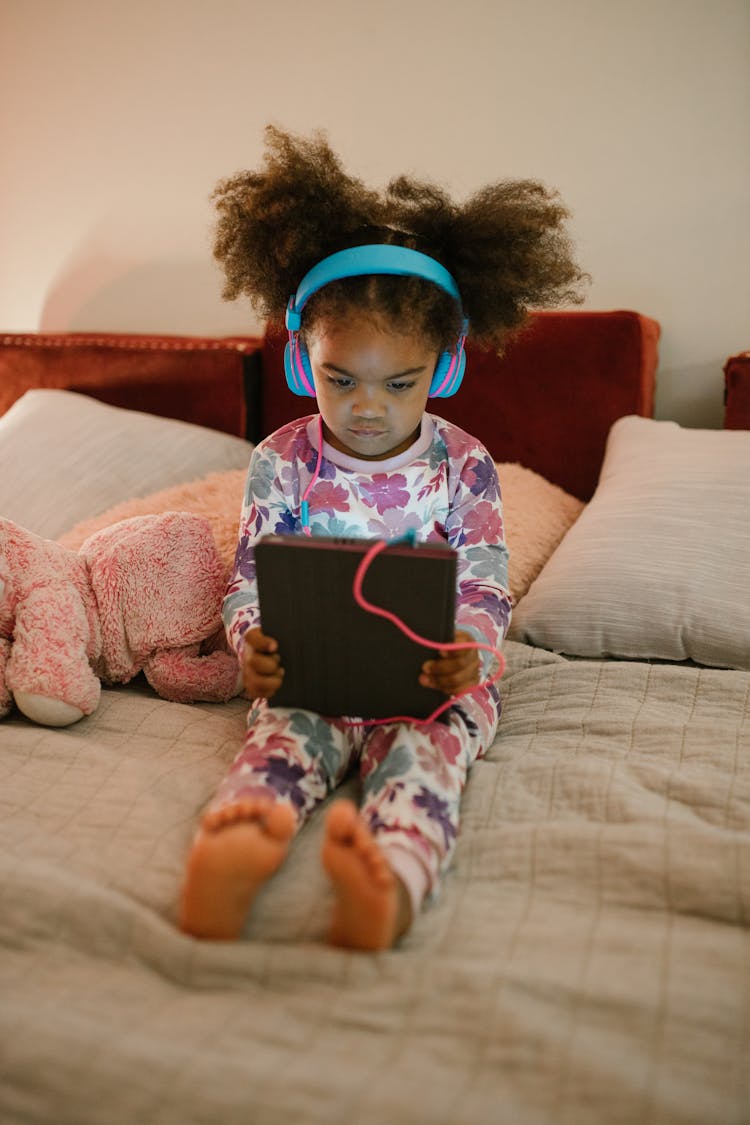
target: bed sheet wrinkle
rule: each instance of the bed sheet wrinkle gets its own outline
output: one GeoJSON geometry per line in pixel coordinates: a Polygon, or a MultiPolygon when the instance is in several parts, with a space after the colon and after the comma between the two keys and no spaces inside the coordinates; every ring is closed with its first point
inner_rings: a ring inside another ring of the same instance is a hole
{"type": "MultiPolygon", "coordinates": [[[[67,1117],[63,1108],[56,1120],[90,1122],[156,1121],[165,1103],[170,1103],[180,1071],[193,1069],[201,1055],[215,1056],[212,1033],[234,1013],[224,998],[213,1014],[210,1005],[203,1003],[199,1018],[185,1020],[184,997],[176,989],[144,992],[132,986],[136,982],[125,965],[119,973],[108,972],[92,979],[85,966],[69,963],[61,966],[72,985],[58,1016],[55,1000],[43,995],[40,1000],[41,1035],[32,1022],[26,1041],[17,1037],[13,1046],[26,1060],[30,1076],[43,1068],[63,1107],[71,1100],[78,1103],[80,1116],[67,1117]],[[105,1036],[92,1036],[108,1006],[115,1006],[119,1018],[105,1036]],[[91,1090],[91,1099],[82,1103],[76,1091],[91,1090]],[[175,1040],[174,1031],[175,1020],[183,1027],[182,1036],[175,1040]],[[107,1096],[110,1089],[119,1091],[115,1102],[107,1096]],[[60,1047],[65,1044],[66,1057],[61,1057],[60,1047]],[[111,1041],[117,1044],[117,1052],[111,1052],[111,1041]]],[[[216,1091],[210,1081],[207,1085],[215,1105],[216,1091]]]]}
{"type": "MultiPolygon", "coordinates": [[[[344,1098],[338,1099],[332,1121],[341,1124],[355,1120],[363,1102],[370,1102],[370,1113],[381,1112],[383,1120],[395,1120],[404,1106],[398,1104],[403,1095],[392,1091],[402,1091],[415,1066],[415,1053],[419,1056],[418,1070],[422,1078],[418,1094],[422,1113],[442,1112],[441,1105],[435,1102],[435,1091],[438,1079],[442,1079],[443,1087],[439,1102],[445,1098],[446,1066],[456,1065],[456,1045],[451,1038],[447,1059],[441,1039],[442,1020],[437,1020],[424,1000],[446,984],[435,976],[434,966],[417,957],[409,957],[410,987],[409,996],[400,987],[401,975],[389,954],[382,957],[382,976],[365,994],[355,996],[342,992],[334,1003],[339,1027],[331,1030],[334,1037],[343,1034],[348,1040],[342,1062],[352,1070],[344,1098]]],[[[456,988],[455,995],[461,994],[460,1003],[469,1003],[467,995],[456,988]]]]}
{"type": "Polygon", "coordinates": [[[295,839],[288,863],[260,897],[241,943],[199,943],[177,932],[173,920],[184,858],[197,817],[242,739],[245,704],[191,707],[159,701],[142,685],[105,692],[101,712],[63,735],[11,717],[1,727],[3,771],[13,790],[0,794],[4,848],[0,856],[0,1039],[11,1042],[0,1089],[0,1119],[21,1109],[29,1123],[49,1120],[49,1107],[64,1106],[59,1125],[117,1125],[139,1119],[161,1125],[247,1122],[272,1125],[381,1125],[407,1106],[413,1125],[496,1125],[498,1118],[523,1125],[601,1125],[601,1120],[704,1125],[706,1120],[741,1121],[750,999],[747,993],[750,844],[748,675],[622,662],[604,668],[509,644],[503,718],[496,743],[470,774],[455,861],[439,896],[396,952],[358,957],[323,945],[331,894],[318,860],[323,818],[316,816],[295,839]],[[695,677],[701,684],[690,723],[695,677]]]}

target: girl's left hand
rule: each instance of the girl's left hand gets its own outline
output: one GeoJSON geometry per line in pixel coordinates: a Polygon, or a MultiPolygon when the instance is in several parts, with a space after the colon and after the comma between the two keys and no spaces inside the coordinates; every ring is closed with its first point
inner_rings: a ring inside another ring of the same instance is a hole
{"type": "MultiPolygon", "coordinates": [[[[474,648],[462,650],[441,652],[438,659],[426,662],[423,666],[419,681],[423,686],[435,689],[448,696],[452,696],[466,689],[477,685],[480,680],[480,655],[478,650],[474,648]]],[[[463,631],[457,631],[454,638],[457,643],[473,643],[475,638],[463,631]]]]}

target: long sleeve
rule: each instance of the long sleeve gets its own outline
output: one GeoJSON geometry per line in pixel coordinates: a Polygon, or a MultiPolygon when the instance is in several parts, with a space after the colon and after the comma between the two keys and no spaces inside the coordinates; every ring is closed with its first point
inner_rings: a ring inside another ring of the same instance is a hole
{"type": "Polygon", "coordinates": [[[258,446],[253,452],[249,466],[240,521],[234,566],[223,604],[223,618],[230,646],[240,655],[244,633],[260,623],[254,551],[255,542],[264,534],[297,531],[300,525],[294,511],[294,502],[299,490],[298,481],[294,481],[290,497],[283,491],[282,476],[290,474],[289,462],[285,463],[277,454],[272,443],[266,442],[258,446]]]}
{"type": "Polygon", "coordinates": [[[505,543],[500,488],[494,463],[485,449],[478,444],[458,457],[452,457],[449,443],[449,487],[451,502],[445,530],[450,544],[458,553],[457,602],[456,626],[472,634],[476,640],[499,648],[509,626],[512,604],[508,583],[508,551],[505,543]]]}

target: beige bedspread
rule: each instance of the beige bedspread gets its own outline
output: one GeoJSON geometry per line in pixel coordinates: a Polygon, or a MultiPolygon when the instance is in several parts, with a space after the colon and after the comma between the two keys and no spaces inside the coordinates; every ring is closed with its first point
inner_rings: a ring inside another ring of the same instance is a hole
{"type": "Polygon", "coordinates": [[[200,944],[175,930],[174,918],[183,862],[198,811],[241,741],[245,704],[185,706],[159,701],[145,686],[106,691],[98,714],[65,731],[42,730],[16,717],[0,725],[0,1121],[7,1122],[290,1125],[449,1125],[638,1123],[739,1125],[750,1116],[750,674],[618,662],[575,662],[510,644],[504,715],[497,743],[470,776],[456,861],[438,901],[425,912],[399,950],[379,955],[349,954],[323,944],[329,895],[317,862],[320,816],[302,830],[286,868],[261,897],[243,943],[200,944]]]}

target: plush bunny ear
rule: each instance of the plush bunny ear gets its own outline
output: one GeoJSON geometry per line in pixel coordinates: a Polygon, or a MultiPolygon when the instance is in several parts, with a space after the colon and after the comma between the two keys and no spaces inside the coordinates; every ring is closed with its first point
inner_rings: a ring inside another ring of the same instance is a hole
{"type": "Polygon", "coordinates": [[[184,512],[169,512],[158,515],[133,517],[96,533],[83,543],[79,553],[86,561],[99,608],[105,662],[111,679],[131,676],[151,654],[164,649],[180,648],[203,641],[221,626],[221,606],[226,583],[226,570],[216,547],[209,522],[204,517],[184,512]]]}

